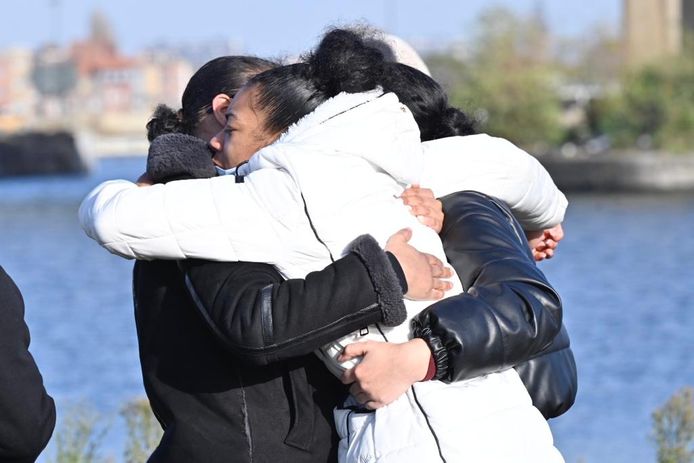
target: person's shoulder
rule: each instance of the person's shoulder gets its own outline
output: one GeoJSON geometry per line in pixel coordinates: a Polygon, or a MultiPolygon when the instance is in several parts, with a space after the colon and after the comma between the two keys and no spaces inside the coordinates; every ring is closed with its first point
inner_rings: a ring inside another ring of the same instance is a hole
{"type": "Polygon", "coordinates": [[[6,310],[9,305],[19,305],[23,304],[22,297],[20,292],[14,281],[1,265],[0,267],[0,300],[4,301],[2,305],[6,307],[2,307],[6,310]]]}
{"type": "Polygon", "coordinates": [[[484,133],[470,135],[446,137],[428,141],[421,143],[425,150],[449,150],[472,149],[489,149],[493,148],[518,149],[513,143],[506,139],[489,135],[484,133]]]}

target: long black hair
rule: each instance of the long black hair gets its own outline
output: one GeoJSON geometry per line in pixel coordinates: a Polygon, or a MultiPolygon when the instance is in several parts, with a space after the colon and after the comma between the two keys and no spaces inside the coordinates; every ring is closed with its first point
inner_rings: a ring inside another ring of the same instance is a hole
{"type": "Polygon", "coordinates": [[[380,51],[365,44],[360,35],[353,31],[342,29],[334,29],[326,34],[315,51],[303,58],[303,62],[275,68],[261,73],[250,79],[247,85],[256,87],[257,91],[254,101],[254,106],[265,114],[265,130],[270,134],[281,133],[294,123],[317,108],[322,103],[341,92],[358,93],[376,88],[381,82],[385,61],[383,55],[380,51]]]}
{"type": "Polygon", "coordinates": [[[256,92],[253,104],[255,109],[265,113],[264,130],[273,135],[285,131],[289,126],[314,110],[322,103],[341,92],[356,93],[372,90],[380,86],[386,91],[394,92],[403,104],[410,108],[419,126],[423,141],[450,136],[475,133],[474,124],[462,111],[449,106],[446,94],[434,80],[414,68],[398,63],[389,63],[378,48],[370,46],[362,33],[346,29],[334,29],[325,35],[314,52],[305,57],[303,62],[271,69],[256,75],[249,80],[247,87],[255,86],[256,92]]]}
{"type": "Polygon", "coordinates": [[[273,62],[260,58],[248,56],[222,56],[209,61],[196,71],[189,81],[182,95],[182,108],[177,111],[163,104],[157,107],[147,125],[147,137],[150,142],[160,135],[167,133],[176,133],[193,134],[206,115],[210,113],[212,100],[217,94],[225,94],[231,98],[253,75],[276,66],[273,62]]]}
{"type": "Polygon", "coordinates": [[[460,109],[450,106],[447,94],[439,84],[433,79],[419,70],[401,63],[388,63],[381,85],[385,91],[395,93],[401,102],[410,109],[419,127],[421,140],[426,141],[453,136],[463,136],[477,133],[475,121],[460,109]]]}

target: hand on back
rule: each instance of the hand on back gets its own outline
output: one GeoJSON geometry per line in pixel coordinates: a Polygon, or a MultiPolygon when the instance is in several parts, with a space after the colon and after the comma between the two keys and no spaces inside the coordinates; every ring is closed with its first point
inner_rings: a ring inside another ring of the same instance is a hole
{"type": "Polygon", "coordinates": [[[445,292],[453,286],[447,279],[453,275],[451,269],[444,266],[443,262],[434,256],[419,251],[408,243],[412,235],[412,231],[408,229],[403,229],[391,236],[387,242],[385,250],[392,253],[397,259],[405,275],[408,287],[405,297],[415,300],[437,300],[442,298],[445,292]]]}
{"type": "Polygon", "coordinates": [[[534,258],[537,262],[553,257],[560,241],[564,238],[564,233],[562,225],[559,224],[549,229],[525,232],[534,258]]]}
{"type": "Polygon", "coordinates": [[[410,212],[423,224],[431,228],[439,234],[443,225],[444,215],[442,209],[442,203],[434,197],[432,190],[425,188],[421,188],[417,185],[413,185],[405,190],[401,196],[404,203],[410,208],[410,212]]]}

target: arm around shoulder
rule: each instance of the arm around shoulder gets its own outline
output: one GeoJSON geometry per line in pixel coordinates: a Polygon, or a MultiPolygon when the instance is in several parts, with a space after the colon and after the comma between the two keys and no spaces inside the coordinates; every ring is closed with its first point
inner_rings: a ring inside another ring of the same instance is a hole
{"type": "Polygon", "coordinates": [[[512,367],[536,355],[549,345],[560,330],[562,322],[562,311],[560,298],[533,261],[519,225],[508,209],[496,200],[475,192],[463,192],[442,198],[445,220],[441,235],[448,260],[456,270],[466,292],[436,303],[413,319],[414,335],[426,340],[432,350],[437,366],[436,380],[453,381],[470,378],[512,367]]]}
{"type": "Polygon", "coordinates": [[[496,198],[505,203],[526,230],[537,230],[550,228],[562,222],[568,203],[563,193],[557,188],[548,172],[535,158],[509,141],[504,139],[483,134],[458,137],[451,137],[422,143],[427,162],[422,173],[422,185],[432,189],[438,198],[460,191],[477,191],[496,198]]]}
{"type": "Polygon", "coordinates": [[[310,353],[327,343],[373,323],[399,324],[405,317],[401,284],[386,255],[373,238],[364,236],[354,242],[351,252],[322,270],[308,274],[305,279],[283,280],[274,268],[266,264],[244,263],[219,263],[204,261],[182,261],[181,266],[184,272],[188,289],[205,320],[234,356],[249,363],[262,365],[310,353]]]}

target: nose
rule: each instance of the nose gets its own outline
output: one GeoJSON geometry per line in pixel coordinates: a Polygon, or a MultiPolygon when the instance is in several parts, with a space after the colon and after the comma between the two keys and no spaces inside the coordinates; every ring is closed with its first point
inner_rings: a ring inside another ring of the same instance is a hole
{"type": "Polygon", "coordinates": [[[222,167],[218,157],[221,154],[223,146],[223,132],[221,131],[214,136],[209,140],[208,145],[209,148],[212,153],[212,160],[215,165],[222,167]]]}
{"type": "Polygon", "coordinates": [[[221,152],[223,145],[223,131],[220,131],[209,140],[208,145],[210,148],[215,154],[221,152]]]}

